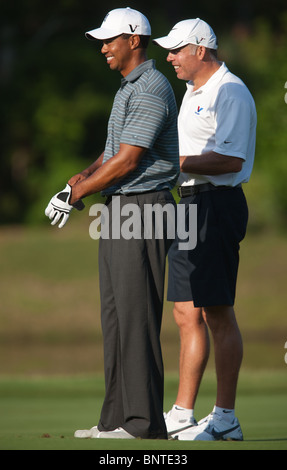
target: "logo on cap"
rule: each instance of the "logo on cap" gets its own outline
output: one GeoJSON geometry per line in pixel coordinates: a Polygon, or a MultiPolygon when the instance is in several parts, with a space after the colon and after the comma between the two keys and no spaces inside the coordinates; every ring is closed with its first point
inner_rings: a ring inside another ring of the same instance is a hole
{"type": "Polygon", "coordinates": [[[130,23],[129,26],[131,30],[132,33],[134,33],[137,27],[138,29],[139,25],[135,25],[135,27],[133,27],[130,23]]]}

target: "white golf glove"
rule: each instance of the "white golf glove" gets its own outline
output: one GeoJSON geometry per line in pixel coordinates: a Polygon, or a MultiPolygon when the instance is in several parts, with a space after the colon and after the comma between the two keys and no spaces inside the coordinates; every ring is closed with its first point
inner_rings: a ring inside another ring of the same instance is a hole
{"type": "Polygon", "coordinates": [[[70,213],[73,208],[80,210],[84,209],[84,204],[81,199],[77,201],[72,205],[69,204],[69,200],[71,195],[71,187],[68,183],[65,188],[65,189],[53,196],[48,205],[45,211],[45,215],[51,220],[52,220],[51,225],[56,225],[60,220],[59,228],[62,228],[66,223],[69,217],[70,213]]]}

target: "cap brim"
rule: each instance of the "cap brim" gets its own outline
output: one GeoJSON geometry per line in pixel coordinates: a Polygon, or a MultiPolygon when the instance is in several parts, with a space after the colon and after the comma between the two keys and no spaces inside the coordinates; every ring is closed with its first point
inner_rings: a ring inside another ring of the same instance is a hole
{"type": "Polygon", "coordinates": [[[170,36],[167,36],[159,38],[153,40],[153,44],[154,43],[165,49],[170,50],[176,49],[177,48],[182,47],[188,44],[187,42],[183,41],[177,42],[179,41],[175,38],[169,37],[170,36]]]}
{"type": "Polygon", "coordinates": [[[101,28],[97,28],[97,29],[92,30],[85,33],[86,38],[92,40],[96,39],[101,40],[109,39],[120,35],[119,31],[110,30],[110,29],[101,28]]]}

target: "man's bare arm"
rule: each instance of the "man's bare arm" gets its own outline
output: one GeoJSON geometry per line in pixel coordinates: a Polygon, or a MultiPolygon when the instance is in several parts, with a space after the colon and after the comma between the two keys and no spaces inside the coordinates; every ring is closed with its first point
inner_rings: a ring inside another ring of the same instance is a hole
{"type": "Polygon", "coordinates": [[[104,163],[103,163],[94,171],[88,176],[74,184],[72,188],[72,195],[70,201],[71,204],[79,199],[101,191],[115,184],[136,169],[140,162],[146,150],[145,148],[133,146],[126,144],[121,144],[119,152],[104,163]]]}
{"type": "Polygon", "coordinates": [[[69,179],[68,183],[70,186],[74,186],[78,182],[82,181],[88,177],[102,165],[103,160],[104,152],[103,152],[98,159],[94,162],[87,168],[81,172],[75,175],[69,179]]]}
{"type": "Polygon", "coordinates": [[[223,155],[212,151],[199,155],[191,156],[180,156],[180,167],[182,172],[204,175],[217,175],[229,173],[235,173],[240,171],[243,163],[243,159],[236,157],[223,155]]]}

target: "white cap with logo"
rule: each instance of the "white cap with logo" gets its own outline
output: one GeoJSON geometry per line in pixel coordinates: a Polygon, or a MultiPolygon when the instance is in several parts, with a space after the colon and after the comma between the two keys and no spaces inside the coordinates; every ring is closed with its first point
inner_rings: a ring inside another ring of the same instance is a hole
{"type": "Polygon", "coordinates": [[[89,39],[96,39],[103,40],[115,37],[120,35],[124,33],[129,34],[135,34],[147,36],[151,36],[151,29],[150,24],[148,20],[143,14],[136,10],[126,7],[128,8],[121,8],[115,9],[109,12],[104,19],[100,28],[94,29],[85,33],[86,37],[89,39]]]}
{"type": "Polygon", "coordinates": [[[194,19],[189,19],[181,21],[174,26],[167,36],[152,40],[160,46],[168,50],[176,49],[184,46],[188,44],[202,45],[210,49],[217,49],[217,39],[214,32],[210,26],[204,21],[198,18],[194,19]]]}

